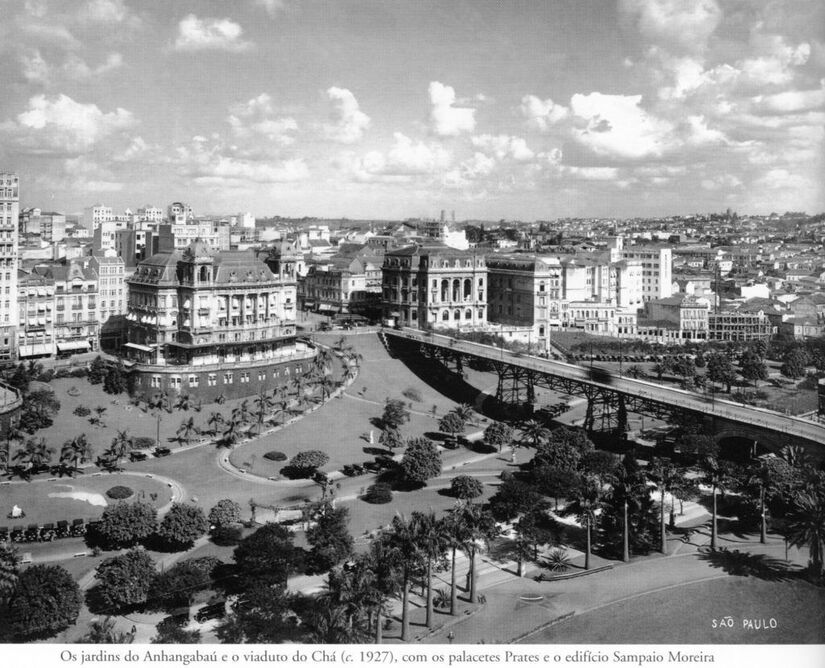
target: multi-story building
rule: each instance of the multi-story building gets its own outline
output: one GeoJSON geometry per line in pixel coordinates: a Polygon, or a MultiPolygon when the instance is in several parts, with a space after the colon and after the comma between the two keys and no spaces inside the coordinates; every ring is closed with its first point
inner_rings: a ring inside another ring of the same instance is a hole
{"type": "Polygon", "coordinates": [[[484,256],[471,250],[463,251],[450,248],[442,244],[416,245],[386,251],[382,271],[383,318],[403,326],[422,328],[444,328],[467,329],[483,327],[487,321],[487,268],[484,256]]]}
{"type": "Polygon", "coordinates": [[[53,278],[34,273],[18,272],[18,292],[17,299],[19,310],[16,353],[18,359],[53,356],[55,350],[54,321],[55,287],[53,278]]]}
{"type": "Polygon", "coordinates": [[[768,340],[775,331],[775,327],[771,323],[769,316],[762,311],[754,312],[736,311],[710,312],[708,316],[708,336],[709,340],[732,341],[749,341],[757,339],[768,340]]]}
{"type": "Polygon", "coordinates": [[[18,291],[18,276],[17,272],[18,254],[19,186],[18,175],[10,173],[0,173],[0,363],[12,360],[14,353],[15,331],[18,320],[18,307],[16,303],[18,291]]]}
{"type": "Polygon", "coordinates": [[[174,202],[167,208],[167,218],[169,223],[174,224],[185,224],[193,219],[193,211],[191,206],[181,202],[174,202]]]}
{"type": "Polygon", "coordinates": [[[115,251],[123,260],[126,267],[132,269],[141,261],[158,252],[158,235],[150,229],[136,227],[133,229],[117,230],[115,234],[115,251]]]}
{"type": "Polygon", "coordinates": [[[139,221],[158,222],[162,222],[164,218],[163,210],[159,207],[155,207],[147,204],[146,206],[138,208],[137,213],[137,218],[139,221]]]}
{"type": "Polygon", "coordinates": [[[39,265],[34,268],[34,272],[54,282],[55,305],[54,310],[54,337],[58,355],[66,355],[98,349],[100,323],[98,312],[98,277],[94,270],[80,259],[71,259],[62,264],[39,265]]]}
{"type": "Polygon", "coordinates": [[[324,263],[314,264],[309,267],[306,275],[299,282],[299,301],[303,308],[331,314],[366,314],[377,307],[381,299],[381,285],[368,287],[367,262],[359,258],[339,257],[324,263]]]}
{"type": "Polygon", "coordinates": [[[641,262],[642,268],[642,296],[644,301],[667,298],[672,295],[672,248],[653,245],[648,246],[644,245],[624,246],[622,237],[613,237],[609,239],[610,259],[613,263],[622,260],[633,260],[641,262]]]}
{"type": "Polygon", "coordinates": [[[135,273],[127,280],[129,291],[126,351],[134,364],[132,377],[134,392],[149,396],[160,391],[185,392],[195,391],[206,398],[247,396],[275,387],[308,370],[314,351],[296,340],[295,317],[295,276],[286,274],[286,265],[278,264],[278,275],[252,252],[232,251],[219,252],[198,240],[183,252],[161,252],[140,263],[135,273]]]}
{"type": "Polygon", "coordinates": [[[40,208],[34,208],[27,208],[20,212],[19,221],[19,230],[21,234],[36,234],[40,236],[43,241],[52,242],[62,241],[66,235],[66,215],[58,212],[43,212],[40,208]]]}
{"type": "Polygon", "coordinates": [[[112,220],[101,221],[94,230],[93,235],[93,249],[99,252],[103,252],[116,249],[116,236],[118,232],[127,229],[127,223],[119,220],[111,219],[112,220]]]}
{"type": "Polygon", "coordinates": [[[96,204],[90,207],[84,208],[82,220],[82,225],[88,232],[91,237],[95,229],[103,222],[113,220],[113,213],[112,208],[101,204],[96,204]]]}
{"type": "Polygon", "coordinates": [[[215,250],[229,251],[230,247],[230,228],[228,224],[217,221],[195,221],[187,223],[166,223],[158,225],[158,244],[159,252],[183,251],[197,240],[203,241],[215,250]]]}
{"type": "Polygon", "coordinates": [[[98,278],[98,320],[100,324],[100,347],[107,350],[117,350],[123,342],[123,333],[125,322],[127,295],[127,288],[125,282],[125,262],[111,250],[105,253],[94,253],[89,260],[89,266],[96,274],[98,278]]]}
{"type": "Polygon", "coordinates": [[[645,317],[639,321],[638,328],[639,334],[646,338],[663,342],[672,341],[677,342],[706,340],[708,336],[708,320],[710,308],[708,300],[684,294],[678,294],[671,297],[649,301],[645,303],[645,317]]]}

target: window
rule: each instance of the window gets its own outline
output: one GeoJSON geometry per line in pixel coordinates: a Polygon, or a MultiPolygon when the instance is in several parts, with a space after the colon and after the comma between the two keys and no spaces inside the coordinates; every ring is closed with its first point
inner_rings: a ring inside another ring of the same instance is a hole
{"type": "Polygon", "coordinates": [[[199,385],[199,377],[196,375],[189,375],[188,379],[188,383],[190,387],[198,387],[199,385]]]}
{"type": "Polygon", "coordinates": [[[161,386],[161,381],[160,376],[151,376],[151,381],[150,386],[153,388],[160,388],[161,386]]]}
{"type": "Polygon", "coordinates": [[[232,384],[234,379],[233,376],[233,372],[225,372],[223,380],[224,384],[232,384]]]}
{"type": "Polygon", "coordinates": [[[207,382],[208,386],[212,387],[216,386],[217,382],[216,374],[212,373],[211,373],[209,374],[208,375],[207,382]]]}

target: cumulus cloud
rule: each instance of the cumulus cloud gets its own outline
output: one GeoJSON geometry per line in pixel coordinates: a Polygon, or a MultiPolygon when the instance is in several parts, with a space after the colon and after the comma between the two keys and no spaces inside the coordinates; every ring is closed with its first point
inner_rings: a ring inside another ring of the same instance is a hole
{"type": "Polygon", "coordinates": [[[439,136],[456,136],[464,132],[472,132],[475,128],[475,108],[454,106],[456,99],[455,90],[451,87],[434,80],[429,85],[429,93],[431,104],[431,111],[430,116],[433,132],[439,136]]]}
{"type": "Polygon", "coordinates": [[[348,167],[356,179],[362,181],[408,181],[413,177],[437,174],[450,166],[451,155],[439,144],[413,140],[402,133],[397,132],[393,134],[394,140],[392,145],[386,153],[379,151],[371,151],[362,157],[349,163],[348,167]]]}
{"type": "Polygon", "coordinates": [[[195,14],[190,14],[178,23],[178,33],[174,45],[175,50],[186,52],[206,50],[220,50],[232,52],[241,52],[250,49],[253,44],[242,39],[243,30],[240,25],[227,18],[222,19],[212,18],[199,19],[195,14]]]}
{"type": "Polygon", "coordinates": [[[620,12],[634,24],[643,37],[652,43],[666,45],[669,49],[690,52],[702,51],[706,46],[709,38],[720,24],[723,14],[716,0],[620,0],[619,5],[620,12]]]}
{"type": "Polygon", "coordinates": [[[51,155],[81,154],[89,151],[104,139],[114,134],[134,127],[137,123],[132,113],[122,108],[106,113],[94,104],[79,103],[64,94],[53,97],[38,95],[30,98],[27,110],[19,114],[14,121],[6,121],[0,125],[0,129],[9,143],[24,153],[51,155]]]}
{"type": "Polygon", "coordinates": [[[129,8],[123,0],[87,0],[80,8],[78,17],[82,20],[87,20],[102,23],[128,23],[135,26],[139,24],[140,20],[129,8]]]}
{"type": "Polygon", "coordinates": [[[825,104],[825,78],[820,83],[820,89],[800,90],[791,90],[771,95],[760,95],[752,98],[753,106],[757,111],[778,114],[794,113],[822,108],[825,104]]]}
{"type": "Polygon", "coordinates": [[[245,103],[232,106],[227,120],[235,137],[246,139],[256,137],[263,138],[282,146],[291,145],[295,140],[294,134],[298,129],[298,125],[293,117],[277,117],[271,98],[268,94],[263,93],[245,103]]]}
{"type": "Polygon", "coordinates": [[[200,185],[224,185],[236,187],[246,184],[265,184],[286,183],[304,180],[310,176],[310,170],[303,158],[296,158],[277,161],[262,161],[243,159],[232,155],[232,149],[218,142],[211,142],[206,137],[195,136],[189,146],[178,147],[174,161],[182,174],[193,179],[200,185]]]}
{"type": "Polygon", "coordinates": [[[95,67],[91,66],[81,57],[73,53],[68,54],[65,61],[60,65],[52,64],[46,61],[39,49],[21,54],[19,60],[23,77],[30,83],[46,86],[58,79],[65,78],[76,80],[85,80],[103,75],[122,66],[123,59],[120,53],[112,53],[108,55],[105,61],[95,67]]]}
{"type": "Polygon", "coordinates": [[[273,17],[280,13],[286,6],[285,0],[254,0],[255,5],[265,10],[269,15],[273,17]]]}
{"type": "Polygon", "coordinates": [[[578,143],[600,156],[623,159],[635,159],[661,155],[667,147],[667,139],[673,128],[672,124],[650,114],[640,107],[642,95],[609,95],[595,92],[588,95],[576,94],[571,99],[571,109],[575,115],[587,121],[586,127],[573,129],[573,136],[578,143]]]}
{"type": "Polygon", "coordinates": [[[486,134],[478,136],[474,136],[471,141],[474,146],[494,155],[500,160],[510,158],[516,161],[521,162],[532,160],[535,154],[527,145],[525,140],[519,137],[504,135],[495,135],[486,134]]]}
{"type": "Polygon", "coordinates": [[[526,95],[522,98],[520,109],[522,115],[526,120],[528,126],[539,131],[544,132],[568,117],[570,112],[565,106],[554,103],[550,98],[543,100],[533,95],[526,95]]]}
{"type": "Polygon", "coordinates": [[[333,107],[332,115],[333,123],[324,125],[325,133],[329,138],[342,143],[354,143],[361,139],[365,131],[370,125],[370,117],[360,110],[358,102],[350,90],[331,86],[326,93],[333,107]]]}

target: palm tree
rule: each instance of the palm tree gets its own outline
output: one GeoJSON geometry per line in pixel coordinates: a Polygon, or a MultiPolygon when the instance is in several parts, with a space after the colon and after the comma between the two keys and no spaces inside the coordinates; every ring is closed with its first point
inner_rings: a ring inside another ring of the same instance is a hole
{"type": "Polygon", "coordinates": [[[677,482],[680,477],[678,469],[667,459],[654,458],[648,470],[648,478],[653,482],[660,493],[660,552],[667,555],[667,539],[665,519],[665,496],[666,492],[670,492],[673,484],[677,482]]]}
{"type": "Polygon", "coordinates": [[[450,615],[455,616],[457,612],[456,556],[457,552],[461,548],[465,541],[468,530],[463,516],[460,511],[463,506],[463,502],[459,502],[443,519],[446,545],[451,550],[451,575],[450,598],[450,615]]]}
{"type": "Polygon", "coordinates": [[[451,412],[458,416],[460,419],[466,423],[469,423],[471,418],[473,417],[475,413],[473,407],[466,403],[463,403],[456,406],[451,412]]]}
{"type": "Polygon", "coordinates": [[[261,391],[255,399],[255,406],[254,415],[255,415],[258,428],[258,432],[262,431],[262,427],[267,415],[274,405],[276,400],[265,391],[261,391]]]}
{"type": "Polygon", "coordinates": [[[708,456],[702,460],[701,465],[704,475],[705,481],[712,487],[712,515],[711,542],[710,546],[711,550],[716,550],[717,546],[717,491],[724,491],[726,487],[728,480],[725,469],[715,457],[708,456]]]}
{"type": "Polygon", "coordinates": [[[594,476],[584,476],[579,487],[574,492],[574,497],[571,503],[566,507],[566,512],[571,512],[576,514],[579,521],[584,525],[586,538],[585,565],[585,570],[590,569],[592,537],[592,530],[596,522],[596,513],[601,505],[601,488],[594,476]]]}
{"type": "Polygon", "coordinates": [[[521,427],[521,441],[531,447],[536,448],[542,443],[546,441],[550,438],[551,434],[550,430],[536,420],[532,419],[525,422],[521,427]]]}
{"type": "Polygon", "coordinates": [[[425,626],[431,629],[433,618],[433,587],[432,574],[434,562],[442,557],[446,548],[445,527],[444,522],[436,518],[434,511],[426,513],[416,511],[412,513],[411,518],[420,548],[426,560],[426,613],[425,626]]]}
{"type": "Polygon", "coordinates": [[[222,438],[223,442],[230,447],[234,445],[240,438],[242,434],[241,423],[234,416],[226,424],[226,428],[223,433],[222,438]]]}
{"type": "Polygon", "coordinates": [[[334,380],[327,376],[319,381],[318,386],[321,392],[321,401],[322,403],[328,399],[336,388],[336,384],[334,380]]]}
{"type": "Polygon", "coordinates": [[[0,451],[0,457],[4,468],[4,472],[8,472],[8,466],[11,459],[11,445],[12,441],[16,441],[22,443],[25,437],[25,433],[21,428],[18,420],[12,420],[7,427],[6,434],[6,446],[4,450],[0,451]]]}
{"type": "Polygon", "coordinates": [[[765,459],[761,459],[758,465],[748,468],[746,484],[753,489],[754,487],[758,489],[760,509],[760,543],[765,544],[766,542],[767,525],[766,496],[768,490],[774,482],[773,471],[768,465],[765,459]]]}
{"type": "Polygon", "coordinates": [[[490,540],[499,534],[499,530],[491,513],[487,510],[482,509],[482,505],[469,503],[462,506],[460,510],[462,523],[466,530],[461,548],[467,555],[470,563],[467,576],[469,592],[469,600],[472,604],[476,603],[476,591],[477,587],[475,558],[478,553],[488,548],[490,540]]]}
{"type": "Polygon", "coordinates": [[[213,436],[217,434],[220,426],[221,426],[226,422],[222,414],[216,411],[212,411],[208,420],[207,423],[213,436]]]}
{"type": "Polygon", "coordinates": [[[176,432],[176,436],[179,441],[184,441],[188,444],[190,443],[193,435],[199,435],[199,429],[195,423],[194,417],[191,416],[181,423],[176,432]]]}
{"type": "Polygon", "coordinates": [[[12,459],[20,461],[20,466],[28,475],[35,474],[43,469],[48,468],[54,453],[53,449],[48,447],[44,438],[40,437],[27,439],[22,449],[17,452],[12,459]]]}
{"type": "Polygon", "coordinates": [[[316,353],[314,364],[314,368],[320,376],[328,375],[330,366],[333,360],[333,356],[328,348],[319,348],[316,353]]]}
{"type": "Polygon", "coordinates": [[[821,579],[825,573],[824,567],[825,557],[825,490],[821,487],[815,492],[798,494],[788,515],[785,530],[789,545],[797,547],[808,546],[809,550],[809,571],[812,578],[816,580],[821,579]]]}
{"type": "Polygon", "coordinates": [[[79,464],[84,459],[90,458],[92,453],[92,449],[85,434],[80,434],[72,439],[65,441],[61,449],[60,456],[60,463],[63,468],[70,471],[70,475],[79,470],[79,464]]]}
{"type": "MultiPolygon", "coordinates": [[[[388,535],[384,534],[372,542],[369,554],[364,557],[365,561],[364,568],[370,573],[362,576],[364,583],[361,599],[365,608],[371,611],[370,616],[375,616],[375,644],[381,644],[382,640],[384,608],[388,598],[398,590],[400,583],[400,578],[396,548],[386,539],[388,535]]],[[[356,558],[356,569],[358,562],[356,558]]]]}
{"type": "Polygon", "coordinates": [[[192,397],[188,394],[180,394],[175,402],[174,407],[176,410],[187,411],[189,410],[192,404],[192,397]]]}
{"type": "Polygon", "coordinates": [[[409,634],[409,615],[408,602],[410,583],[413,573],[420,564],[422,556],[418,539],[415,523],[401,515],[396,515],[393,519],[390,529],[389,538],[391,544],[395,550],[395,557],[400,567],[401,577],[402,625],[401,638],[402,642],[408,640],[409,634]]]}

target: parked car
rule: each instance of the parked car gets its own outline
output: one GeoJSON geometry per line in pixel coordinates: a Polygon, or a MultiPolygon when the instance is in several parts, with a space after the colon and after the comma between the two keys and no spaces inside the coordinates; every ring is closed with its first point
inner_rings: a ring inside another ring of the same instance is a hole
{"type": "Polygon", "coordinates": [[[167,447],[156,447],[154,451],[155,457],[163,457],[167,456],[171,454],[171,449],[167,447]]]}
{"type": "Polygon", "coordinates": [[[198,610],[195,615],[195,619],[198,623],[202,623],[210,619],[222,618],[226,615],[225,605],[225,601],[222,600],[215,603],[207,605],[198,610]]]}
{"type": "Polygon", "coordinates": [[[147,454],[139,451],[129,452],[129,457],[130,461],[135,462],[142,461],[147,458],[147,454]]]}

